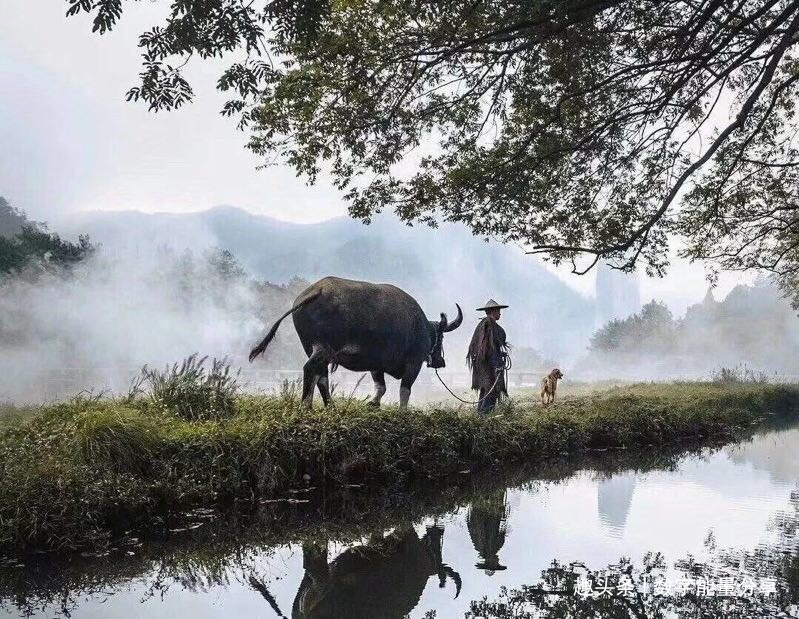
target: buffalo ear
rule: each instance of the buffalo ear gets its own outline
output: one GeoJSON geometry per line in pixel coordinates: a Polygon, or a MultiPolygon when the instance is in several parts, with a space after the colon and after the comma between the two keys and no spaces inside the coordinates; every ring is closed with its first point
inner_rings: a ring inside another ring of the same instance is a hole
{"type": "Polygon", "coordinates": [[[446,314],[442,312],[440,315],[439,330],[442,331],[447,328],[448,322],[447,316],[446,314]]]}

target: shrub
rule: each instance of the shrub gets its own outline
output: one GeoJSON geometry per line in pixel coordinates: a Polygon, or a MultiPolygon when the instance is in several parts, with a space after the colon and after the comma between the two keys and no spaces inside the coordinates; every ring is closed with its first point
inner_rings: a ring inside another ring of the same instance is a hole
{"type": "Polygon", "coordinates": [[[722,384],[741,384],[745,383],[760,384],[764,384],[768,383],[768,377],[765,372],[752,370],[745,365],[740,365],[732,368],[722,367],[712,373],[711,378],[712,382],[722,384]]]}
{"type": "Polygon", "coordinates": [[[220,419],[230,417],[233,413],[235,405],[235,396],[240,392],[240,386],[238,381],[239,371],[233,373],[228,359],[212,359],[210,371],[206,368],[207,356],[201,358],[195,353],[182,361],[166,367],[163,371],[149,369],[146,365],[142,368],[140,380],[136,387],[140,391],[146,394],[160,407],[184,419],[191,421],[220,419]]]}

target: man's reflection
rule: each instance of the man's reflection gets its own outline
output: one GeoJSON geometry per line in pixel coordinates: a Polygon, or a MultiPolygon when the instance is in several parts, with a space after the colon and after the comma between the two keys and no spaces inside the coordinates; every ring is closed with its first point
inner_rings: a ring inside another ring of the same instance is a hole
{"type": "Polygon", "coordinates": [[[499,570],[506,570],[506,566],[500,564],[498,554],[505,542],[507,531],[507,520],[509,513],[505,490],[501,489],[472,503],[468,510],[466,518],[468,531],[474,547],[480,558],[476,566],[490,576],[499,570]]]}

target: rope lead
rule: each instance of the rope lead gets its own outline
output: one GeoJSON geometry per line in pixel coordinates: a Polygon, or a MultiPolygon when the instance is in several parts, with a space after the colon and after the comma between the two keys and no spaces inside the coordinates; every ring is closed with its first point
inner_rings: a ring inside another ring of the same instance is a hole
{"type": "Polygon", "coordinates": [[[461,398],[453,392],[440,376],[437,367],[434,371],[438,379],[447,391],[457,400],[465,404],[474,405],[478,405],[490,395],[498,384],[499,379],[511,369],[512,365],[511,359],[509,354],[505,354],[505,362],[503,368],[499,371],[492,386],[483,397],[475,401],[468,401],[461,398]]]}

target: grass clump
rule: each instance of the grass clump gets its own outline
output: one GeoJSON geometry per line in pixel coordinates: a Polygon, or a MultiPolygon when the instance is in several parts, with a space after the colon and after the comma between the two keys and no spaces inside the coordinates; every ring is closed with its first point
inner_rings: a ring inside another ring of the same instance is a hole
{"type": "Polygon", "coordinates": [[[9,403],[0,403],[0,432],[7,428],[17,425],[24,420],[33,416],[36,412],[35,407],[29,406],[19,406],[9,403]]]}
{"type": "Polygon", "coordinates": [[[741,437],[770,417],[792,418],[799,409],[799,387],[751,384],[682,383],[627,386],[571,398],[544,409],[520,397],[513,408],[490,417],[476,416],[472,408],[434,407],[428,410],[374,409],[352,398],[339,398],[332,409],[304,410],[289,389],[280,397],[240,395],[233,398],[225,416],[176,415],[155,397],[116,400],[85,398],[41,409],[32,419],[0,432],[0,547],[70,548],[101,544],[120,531],[147,524],[164,515],[193,507],[247,502],[279,496],[309,478],[313,486],[344,486],[355,481],[378,482],[385,488],[398,487],[414,479],[440,478],[453,472],[521,461],[532,462],[593,449],[630,448],[654,445],[694,445],[697,439],[719,441],[741,437]]]}
{"type": "Polygon", "coordinates": [[[196,353],[184,359],[180,364],[176,363],[162,370],[152,369],[145,365],[142,369],[139,377],[131,387],[130,400],[140,393],[148,395],[156,405],[186,420],[193,421],[226,418],[231,415],[234,408],[235,398],[241,389],[238,380],[239,372],[232,372],[228,359],[211,359],[210,369],[206,369],[207,355],[200,358],[196,353]]]}
{"type": "Polygon", "coordinates": [[[119,472],[142,473],[146,471],[161,438],[160,433],[161,426],[155,418],[140,414],[137,410],[122,406],[99,407],[76,414],[75,443],[84,461],[107,466],[119,472]]]}
{"type": "Polygon", "coordinates": [[[722,367],[714,371],[711,375],[711,381],[715,383],[726,384],[740,384],[745,383],[764,384],[769,382],[768,376],[765,372],[753,370],[744,364],[732,367],[722,367]]]}

